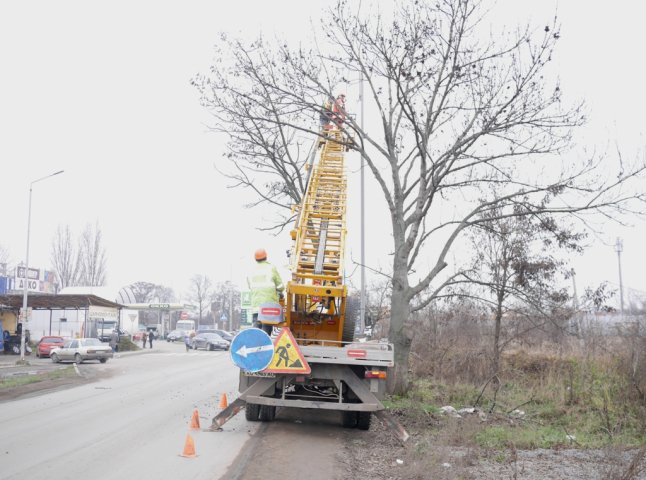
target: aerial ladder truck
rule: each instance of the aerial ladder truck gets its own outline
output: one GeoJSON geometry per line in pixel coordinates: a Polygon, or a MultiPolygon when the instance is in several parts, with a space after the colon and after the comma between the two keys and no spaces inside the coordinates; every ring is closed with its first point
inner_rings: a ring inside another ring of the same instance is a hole
{"type": "MultiPolygon", "coordinates": [[[[393,344],[376,341],[354,342],[355,319],[346,317],[347,287],[344,283],[344,253],[346,232],[347,184],[344,160],[347,147],[352,140],[346,136],[339,124],[331,122],[317,139],[308,163],[308,179],[305,193],[295,212],[296,218],[294,227],[291,231],[292,247],[290,257],[291,278],[287,284],[280,319],[272,322],[277,329],[287,330],[297,345],[283,344],[283,348],[296,347],[307,370],[299,371],[269,369],[252,373],[241,369],[239,383],[239,397],[213,419],[212,429],[216,429],[244,407],[247,421],[272,421],[278,407],[292,407],[341,411],[343,426],[369,429],[372,413],[377,414],[404,440],[407,435],[385,412],[381,400],[385,394],[387,370],[394,365],[393,344]]],[[[276,356],[282,347],[275,342],[276,356]]],[[[258,318],[263,322],[262,308],[258,318]]]]}

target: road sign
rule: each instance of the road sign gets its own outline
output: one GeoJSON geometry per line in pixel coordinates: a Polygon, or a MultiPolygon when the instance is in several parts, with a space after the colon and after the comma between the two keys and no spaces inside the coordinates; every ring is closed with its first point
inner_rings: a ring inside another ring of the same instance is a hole
{"type": "Polygon", "coordinates": [[[149,304],[149,308],[154,309],[168,309],[170,306],[170,304],[164,303],[162,304],[149,304]]]}
{"type": "Polygon", "coordinates": [[[251,308],[252,304],[251,303],[251,291],[242,291],[240,292],[241,296],[241,308],[251,308]]]}
{"type": "Polygon", "coordinates": [[[181,320],[185,320],[189,318],[189,316],[187,312],[181,312],[180,314],[180,318],[181,320]]]}
{"type": "Polygon", "coordinates": [[[230,348],[230,353],[233,363],[244,371],[251,372],[256,372],[264,370],[270,363],[274,354],[274,347],[270,338],[264,331],[255,328],[251,328],[242,331],[233,338],[230,348]]]}
{"type": "Polygon", "coordinates": [[[289,328],[284,327],[274,342],[274,354],[269,365],[262,373],[311,374],[311,368],[305,359],[289,328]]]}

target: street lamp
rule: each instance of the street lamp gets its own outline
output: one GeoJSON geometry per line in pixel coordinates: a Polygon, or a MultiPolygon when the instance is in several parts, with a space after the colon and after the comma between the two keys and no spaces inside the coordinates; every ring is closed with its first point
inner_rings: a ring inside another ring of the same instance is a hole
{"type": "Polygon", "coordinates": [[[61,170],[33,181],[30,183],[27,232],[26,252],[25,261],[25,275],[23,293],[23,306],[21,312],[21,319],[22,323],[21,334],[20,357],[20,362],[24,364],[25,356],[25,338],[26,326],[28,319],[27,309],[28,301],[29,266],[30,227],[31,213],[32,193],[33,185],[36,183],[64,172],[65,171],[61,170]]]}

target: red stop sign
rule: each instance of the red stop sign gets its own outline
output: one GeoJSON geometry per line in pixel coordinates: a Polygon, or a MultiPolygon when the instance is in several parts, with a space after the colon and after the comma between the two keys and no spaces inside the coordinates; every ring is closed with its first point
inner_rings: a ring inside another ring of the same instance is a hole
{"type": "Polygon", "coordinates": [[[185,320],[188,319],[188,313],[184,312],[181,312],[180,314],[180,318],[181,320],[185,320]]]}

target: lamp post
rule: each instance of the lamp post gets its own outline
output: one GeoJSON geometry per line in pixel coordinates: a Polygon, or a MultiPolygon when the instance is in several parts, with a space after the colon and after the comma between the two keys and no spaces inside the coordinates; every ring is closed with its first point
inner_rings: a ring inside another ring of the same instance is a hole
{"type": "Polygon", "coordinates": [[[23,304],[20,319],[22,323],[21,333],[20,356],[20,362],[24,364],[25,358],[25,334],[29,316],[27,312],[28,298],[29,268],[29,257],[31,209],[33,185],[36,183],[64,172],[65,171],[61,170],[30,182],[29,197],[26,250],[25,263],[25,275],[23,293],[23,304]]]}

